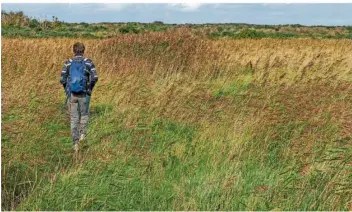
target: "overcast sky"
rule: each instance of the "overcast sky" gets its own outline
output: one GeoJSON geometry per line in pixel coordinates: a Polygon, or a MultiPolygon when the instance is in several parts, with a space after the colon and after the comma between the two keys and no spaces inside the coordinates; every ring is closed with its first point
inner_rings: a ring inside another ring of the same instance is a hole
{"type": "Polygon", "coordinates": [[[40,19],[47,19],[51,20],[53,15],[57,17],[62,21],[69,22],[85,22],[89,23],[106,22],[146,22],[161,21],[165,23],[238,23],[261,24],[291,24],[314,25],[352,25],[352,3],[342,4],[320,3],[322,4],[283,4],[257,3],[245,4],[241,3],[219,4],[201,4],[197,3],[175,4],[147,3],[130,4],[114,3],[109,3],[101,4],[97,3],[87,4],[77,4],[70,3],[61,4],[16,3],[2,3],[2,10],[9,11],[22,11],[28,16],[40,19]]]}

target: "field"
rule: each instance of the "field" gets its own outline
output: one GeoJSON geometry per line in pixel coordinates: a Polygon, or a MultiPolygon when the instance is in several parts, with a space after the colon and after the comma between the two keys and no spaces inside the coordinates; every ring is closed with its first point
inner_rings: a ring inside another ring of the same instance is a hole
{"type": "Polygon", "coordinates": [[[214,39],[197,36],[187,27],[181,27],[174,30],[136,34],[122,34],[113,38],[97,39],[49,38],[45,39],[15,38],[2,37],[2,119],[1,144],[2,210],[352,210],[352,54],[352,41],[347,39],[234,39],[230,38],[214,39]],[[88,138],[78,156],[74,157],[72,153],[69,120],[63,107],[64,93],[59,81],[60,73],[64,60],[72,56],[72,44],[78,40],[83,41],[87,50],[85,56],[94,59],[99,75],[99,81],[93,93],[90,111],[91,115],[88,138]]]}

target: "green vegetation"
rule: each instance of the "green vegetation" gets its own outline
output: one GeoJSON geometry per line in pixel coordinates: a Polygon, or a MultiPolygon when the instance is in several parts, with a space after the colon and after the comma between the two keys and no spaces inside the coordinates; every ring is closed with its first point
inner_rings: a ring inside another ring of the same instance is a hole
{"type": "MultiPolygon", "coordinates": [[[[215,96],[212,104],[205,106],[204,110],[214,115],[217,127],[208,128],[202,124],[188,124],[156,117],[150,109],[141,108],[134,112],[134,118],[129,118],[131,114],[122,112],[109,104],[93,104],[88,139],[77,157],[71,155],[71,142],[68,122],[63,111],[57,108],[58,102],[47,105],[36,104],[31,108],[16,108],[17,112],[7,112],[2,121],[5,126],[26,122],[23,117],[11,115],[20,113],[32,116],[43,107],[55,107],[54,114],[48,114],[48,121],[32,125],[27,129],[20,129],[17,135],[22,134],[26,135],[26,145],[13,143],[16,140],[4,131],[2,137],[3,148],[10,149],[12,157],[25,156],[24,160],[19,164],[4,164],[6,183],[3,187],[3,208],[10,208],[6,203],[21,195],[25,196],[31,194],[16,209],[21,210],[274,210],[332,210],[348,210],[350,179],[351,144],[349,138],[339,139],[339,125],[327,117],[324,124],[317,126],[311,121],[295,121],[279,119],[281,123],[268,125],[260,128],[254,124],[246,125],[231,138],[231,132],[223,133],[229,129],[222,121],[229,121],[223,116],[218,116],[218,112],[225,113],[226,109],[218,111],[210,108],[228,98],[233,102],[238,111],[245,111],[245,102],[255,95],[258,99],[265,98],[266,91],[259,87],[252,87],[250,95],[239,100],[234,96],[215,96]],[[312,128],[315,139],[301,140],[302,136],[308,136],[312,128]],[[40,161],[25,160],[40,157],[40,161]]],[[[284,115],[289,110],[276,93],[268,104],[272,110],[284,115]]],[[[232,92],[238,90],[249,93],[243,86],[234,88],[232,92]]],[[[232,122],[235,127],[240,127],[239,123],[232,122]]],[[[276,88],[269,88],[272,93],[276,88]]],[[[323,102],[334,100],[329,98],[323,102]]],[[[348,100],[345,98],[336,102],[348,100]]]]}
{"type": "MultiPolygon", "coordinates": [[[[235,33],[216,40],[194,35],[199,26],[190,26],[186,29],[175,30],[171,28],[162,32],[142,33],[139,23],[125,25],[126,34],[112,39],[80,39],[87,47],[86,57],[92,58],[97,66],[100,79],[93,93],[90,111],[91,115],[87,139],[81,146],[81,151],[76,155],[72,153],[70,122],[63,107],[65,96],[58,77],[65,59],[72,56],[72,45],[77,39],[65,38],[35,39],[2,37],[2,91],[1,172],[2,210],[232,210],[352,210],[351,196],[352,168],[352,140],[351,119],[352,115],[351,56],[352,40],[280,39],[254,39],[264,35],[251,29],[244,30],[242,35],[253,39],[237,40],[231,38],[235,33]]],[[[108,32],[110,25],[106,23],[98,25],[56,23],[61,28],[71,28],[76,37],[84,26],[88,37],[95,32],[91,27],[108,32]]],[[[34,29],[41,28],[47,37],[54,31],[46,30],[42,22],[28,21],[34,29]]],[[[19,26],[23,17],[16,19],[3,19],[26,33],[26,25],[19,26]]],[[[219,34],[229,30],[230,24],[214,28],[219,34]]],[[[153,25],[161,29],[164,25],[156,21],[153,25]]]]}
{"type": "Polygon", "coordinates": [[[294,38],[306,38],[345,39],[352,39],[352,32],[350,26],[313,26],[309,27],[297,24],[289,25],[265,25],[243,24],[179,24],[168,24],[158,21],[151,23],[99,23],[93,24],[83,23],[66,23],[58,20],[58,17],[52,17],[52,21],[46,20],[40,21],[27,17],[21,12],[14,13],[2,11],[2,36],[14,38],[16,37],[35,38],[60,37],[76,38],[80,37],[85,38],[104,38],[113,37],[120,34],[126,34],[130,33],[135,34],[150,32],[154,32],[170,30],[177,28],[188,28],[197,35],[206,36],[215,39],[226,37],[237,39],[246,38],[260,39],[263,38],[277,38],[281,39],[294,38]]]}

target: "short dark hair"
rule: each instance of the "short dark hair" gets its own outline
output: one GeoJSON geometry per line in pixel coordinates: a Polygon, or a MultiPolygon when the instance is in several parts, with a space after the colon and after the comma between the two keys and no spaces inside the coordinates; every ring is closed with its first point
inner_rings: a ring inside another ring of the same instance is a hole
{"type": "Polygon", "coordinates": [[[77,42],[73,45],[73,51],[75,55],[83,55],[85,50],[85,47],[83,43],[77,42]]]}

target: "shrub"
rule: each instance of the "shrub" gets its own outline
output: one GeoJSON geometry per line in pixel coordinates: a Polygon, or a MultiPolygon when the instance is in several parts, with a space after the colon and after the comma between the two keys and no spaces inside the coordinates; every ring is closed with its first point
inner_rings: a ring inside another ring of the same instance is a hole
{"type": "Polygon", "coordinates": [[[32,19],[29,24],[30,29],[31,28],[35,28],[40,27],[40,22],[38,20],[34,19],[32,19]]]}
{"type": "Polygon", "coordinates": [[[220,33],[216,32],[211,32],[209,35],[210,38],[215,39],[221,37],[220,33]]]}
{"type": "Polygon", "coordinates": [[[222,34],[222,36],[226,36],[230,37],[234,36],[234,33],[229,31],[223,31],[222,34]]]}
{"type": "Polygon", "coordinates": [[[265,33],[264,32],[250,29],[245,29],[243,30],[233,36],[236,38],[262,38],[267,37],[265,33]]]}
{"type": "Polygon", "coordinates": [[[98,25],[95,25],[90,27],[91,30],[96,32],[99,31],[104,31],[108,30],[108,28],[104,26],[100,25],[96,26],[98,25]]]}
{"type": "Polygon", "coordinates": [[[154,21],[153,24],[159,25],[163,25],[165,24],[161,21],[154,21]]]}
{"type": "Polygon", "coordinates": [[[217,31],[220,32],[221,32],[225,29],[223,27],[219,26],[218,28],[217,26],[217,31]]]}
{"type": "Polygon", "coordinates": [[[80,25],[85,28],[89,27],[89,24],[85,22],[81,22],[80,25]]]}
{"type": "Polygon", "coordinates": [[[168,26],[163,25],[159,25],[152,23],[154,24],[147,24],[145,27],[146,31],[158,32],[162,31],[166,31],[168,28],[168,26]]]}
{"type": "Polygon", "coordinates": [[[138,34],[140,31],[135,24],[126,24],[128,25],[119,28],[119,32],[122,34],[133,33],[138,34]]]}

